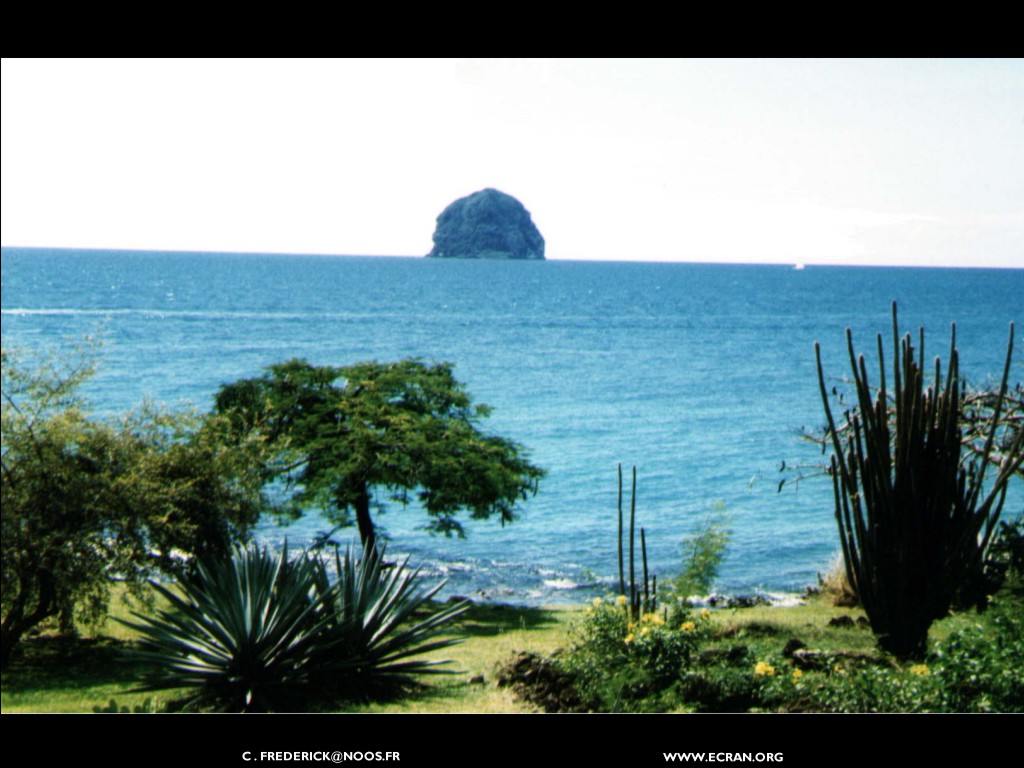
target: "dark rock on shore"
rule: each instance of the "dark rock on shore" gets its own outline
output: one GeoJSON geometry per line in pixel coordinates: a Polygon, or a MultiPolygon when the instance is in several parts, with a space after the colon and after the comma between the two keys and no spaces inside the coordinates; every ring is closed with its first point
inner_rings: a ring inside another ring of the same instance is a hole
{"type": "Polygon", "coordinates": [[[759,606],[767,606],[772,605],[772,601],[767,597],[763,595],[742,595],[728,596],[715,594],[707,597],[704,602],[711,607],[716,608],[749,608],[759,606]]]}
{"type": "Polygon", "coordinates": [[[494,189],[488,188],[452,202],[439,216],[433,237],[434,247],[427,256],[433,258],[496,259],[511,260],[544,260],[545,242],[526,209],[516,198],[494,189]]]}
{"type": "Polygon", "coordinates": [[[782,651],[782,655],[787,658],[791,658],[798,651],[806,649],[807,647],[806,643],[797,638],[791,638],[785,645],[782,651]]]}

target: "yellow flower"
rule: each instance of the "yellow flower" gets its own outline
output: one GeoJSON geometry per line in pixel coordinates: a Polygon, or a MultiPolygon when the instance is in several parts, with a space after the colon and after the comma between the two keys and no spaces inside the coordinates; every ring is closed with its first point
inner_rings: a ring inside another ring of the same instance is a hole
{"type": "Polygon", "coordinates": [[[592,603],[594,607],[599,607],[602,603],[602,599],[599,597],[597,597],[593,599],[592,603]]]}
{"type": "Polygon", "coordinates": [[[792,674],[794,683],[798,681],[803,675],[803,671],[800,669],[794,669],[792,674]]]}
{"type": "Polygon", "coordinates": [[[700,614],[701,618],[706,618],[710,617],[711,613],[708,608],[703,608],[700,610],[700,614]]]}
{"type": "Polygon", "coordinates": [[[616,605],[620,606],[625,606],[628,601],[626,595],[620,595],[616,597],[616,605]]]}
{"type": "Polygon", "coordinates": [[[649,627],[642,627],[640,631],[641,636],[645,636],[649,633],[650,629],[649,627]]]}
{"type": "Polygon", "coordinates": [[[624,638],[624,642],[625,644],[629,644],[633,642],[635,638],[635,634],[631,632],[624,638]]]}
{"type": "Polygon", "coordinates": [[[588,615],[594,615],[594,611],[592,607],[588,607],[585,612],[588,615]]]}
{"type": "Polygon", "coordinates": [[[755,676],[774,676],[776,671],[774,667],[767,663],[762,661],[757,663],[755,666],[754,673],[755,676]]]}
{"type": "Polygon", "coordinates": [[[688,632],[694,631],[696,628],[696,624],[692,621],[688,621],[683,623],[680,627],[681,631],[688,632]]]}
{"type": "Polygon", "coordinates": [[[664,625],[665,621],[663,617],[658,614],[654,613],[648,613],[643,615],[642,620],[643,623],[653,624],[657,626],[664,625]]]}
{"type": "Polygon", "coordinates": [[[909,673],[919,676],[926,676],[930,675],[929,667],[925,664],[920,664],[909,667],[909,673]]]}

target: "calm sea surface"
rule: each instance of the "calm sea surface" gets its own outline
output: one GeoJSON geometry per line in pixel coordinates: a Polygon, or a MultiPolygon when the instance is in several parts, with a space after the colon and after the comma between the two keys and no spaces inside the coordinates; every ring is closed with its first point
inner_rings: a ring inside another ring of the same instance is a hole
{"type": "MultiPolygon", "coordinates": [[[[449,577],[447,592],[521,603],[573,603],[606,591],[616,572],[616,464],[638,465],[638,520],[647,530],[652,570],[665,579],[678,571],[680,539],[719,502],[725,504],[734,533],[718,586],[725,592],[796,591],[813,582],[837,548],[830,482],[817,478],[778,490],[780,464],[814,463],[819,453],[798,439],[800,428],[822,423],[812,343],[821,341],[827,372],[838,379],[847,373],[844,328],[852,325],[859,350],[873,354],[875,333],[890,328],[890,302],[897,300],[904,329],[927,328],[928,355],[948,355],[948,323],[956,320],[962,371],[981,384],[1001,373],[1009,321],[1023,319],[1024,270],[962,270],[572,262],[477,262],[422,259],[4,249],[2,255],[2,327],[4,345],[52,346],[99,331],[105,341],[101,370],[87,390],[100,414],[128,409],[146,398],[210,409],[217,387],[293,356],[321,365],[413,357],[450,361],[475,398],[495,408],[486,426],[529,447],[533,461],[549,470],[538,495],[523,505],[521,519],[504,528],[489,520],[468,524],[466,540],[438,538],[418,529],[427,519],[420,510],[392,505],[378,519],[392,539],[391,552],[408,554],[428,572],[449,577]]],[[[259,535],[299,545],[325,528],[312,514],[286,528],[265,524],[259,535]]],[[[1019,486],[1007,512],[1023,508],[1019,486]]]]}

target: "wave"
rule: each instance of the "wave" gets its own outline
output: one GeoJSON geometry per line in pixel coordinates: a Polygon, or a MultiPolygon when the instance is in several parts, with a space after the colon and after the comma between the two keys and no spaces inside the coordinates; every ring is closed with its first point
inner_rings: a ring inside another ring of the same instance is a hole
{"type": "MultiPolygon", "coordinates": [[[[16,308],[0,308],[0,315],[7,316],[44,317],[113,317],[176,318],[202,320],[292,320],[296,321],[323,320],[376,321],[389,316],[378,313],[325,312],[283,312],[240,310],[194,310],[117,308],[113,309],[61,308],[16,308]]],[[[403,317],[396,313],[391,319],[403,317]]]]}

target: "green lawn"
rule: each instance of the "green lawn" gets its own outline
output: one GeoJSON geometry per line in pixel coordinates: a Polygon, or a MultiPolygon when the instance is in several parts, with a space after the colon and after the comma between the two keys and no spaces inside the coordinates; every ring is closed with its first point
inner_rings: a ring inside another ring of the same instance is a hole
{"type": "Polygon", "coordinates": [[[133,633],[112,618],[129,618],[131,612],[121,600],[113,600],[110,616],[101,626],[79,638],[65,638],[44,634],[23,640],[7,670],[3,671],[0,704],[3,713],[28,712],[92,712],[96,706],[106,707],[113,699],[119,707],[142,707],[148,699],[155,706],[181,695],[175,692],[162,692],[158,695],[146,693],[126,693],[137,684],[140,668],[139,663],[127,657],[125,651],[133,633]]]}

